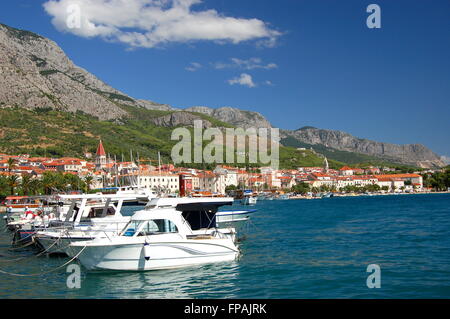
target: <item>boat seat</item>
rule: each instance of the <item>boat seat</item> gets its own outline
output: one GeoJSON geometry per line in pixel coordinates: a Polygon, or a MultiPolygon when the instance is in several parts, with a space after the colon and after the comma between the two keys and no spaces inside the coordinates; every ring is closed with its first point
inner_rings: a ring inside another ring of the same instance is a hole
{"type": "Polygon", "coordinates": [[[124,236],[130,237],[134,236],[135,232],[135,229],[129,228],[131,229],[126,230],[126,233],[125,231],[124,236]]]}

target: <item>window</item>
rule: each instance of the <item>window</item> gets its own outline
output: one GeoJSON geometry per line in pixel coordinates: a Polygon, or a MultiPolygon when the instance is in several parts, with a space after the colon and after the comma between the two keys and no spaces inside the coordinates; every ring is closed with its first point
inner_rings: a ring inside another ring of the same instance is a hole
{"type": "Polygon", "coordinates": [[[148,221],[146,225],[144,227],[140,232],[138,236],[156,235],[161,234],[173,233],[177,233],[178,231],[177,227],[176,226],[172,221],[163,219],[160,219],[156,220],[152,220],[148,221]]]}
{"type": "Polygon", "coordinates": [[[138,229],[142,222],[140,221],[130,221],[125,228],[125,229],[122,234],[123,234],[123,236],[131,237],[134,236],[135,233],[137,229],[138,229]]]}

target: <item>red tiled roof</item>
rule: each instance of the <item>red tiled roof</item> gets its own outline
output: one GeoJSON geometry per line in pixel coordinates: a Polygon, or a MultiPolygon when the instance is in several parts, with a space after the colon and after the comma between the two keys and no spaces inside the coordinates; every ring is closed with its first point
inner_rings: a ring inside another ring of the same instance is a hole
{"type": "Polygon", "coordinates": [[[417,178],[421,177],[421,175],[415,174],[387,174],[383,175],[375,175],[375,177],[379,179],[380,178],[400,178],[398,179],[407,178],[417,178]]]}

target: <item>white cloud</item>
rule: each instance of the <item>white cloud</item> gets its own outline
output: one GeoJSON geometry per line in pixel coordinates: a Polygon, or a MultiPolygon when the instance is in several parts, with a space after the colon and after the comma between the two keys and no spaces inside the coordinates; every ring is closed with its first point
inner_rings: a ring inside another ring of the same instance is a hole
{"type": "Polygon", "coordinates": [[[256,86],[256,84],[254,83],[251,75],[244,73],[237,77],[227,81],[231,85],[233,85],[238,84],[243,86],[247,86],[251,88],[257,87],[256,86]]]}
{"type": "Polygon", "coordinates": [[[192,62],[184,69],[191,72],[195,72],[201,68],[202,68],[202,65],[200,63],[194,62],[192,62]]]}
{"type": "Polygon", "coordinates": [[[268,70],[278,68],[277,64],[273,63],[265,64],[262,63],[262,59],[260,58],[255,58],[255,57],[247,60],[243,59],[235,58],[230,58],[231,62],[229,63],[225,63],[219,62],[213,63],[213,67],[217,69],[233,68],[246,69],[244,70],[263,69],[268,70]]]}
{"type": "Polygon", "coordinates": [[[264,83],[268,86],[274,86],[273,82],[269,80],[266,80],[264,83]]]}
{"type": "Polygon", "coordinates": [[[124,43],[131,47],[141,47],[150,48],[169,43],[179,42],[184,43],[194,41],[214,41],[220,43],[226,42],[235,44],[252,40],[264,41],[268,43],[274,43],[281,33],[269,28],[265,22],[255,18],[248,19],[228,17],[214,10],[195,10],[191,8],[201,3],[203,0],[49,0],[43,4],[46,11],[52,18],[52,23],[58,30],[89,38],[94,37],[100,37],[106,40],[124,43]],[[73,18],[73,11],[67,10],[74,5],[78,5],[80,9],[80,26],[75,28],[66,22],[73,18]]]}

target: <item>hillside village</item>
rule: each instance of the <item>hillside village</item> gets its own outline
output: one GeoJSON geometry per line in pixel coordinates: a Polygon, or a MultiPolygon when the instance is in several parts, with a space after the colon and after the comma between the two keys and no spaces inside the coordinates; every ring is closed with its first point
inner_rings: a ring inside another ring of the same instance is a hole
{"type": "MultiPolygon", "coordinates": [[[[89,180],[89,190],[97,190],[114,187],[132,185],[155,190],[162,190],[168,194],[187,196],[197,193],[204,194],[225,195],[230,189],[250,189],[256,192],[266,191],[279,192],[295,192],[299,193],[312,192],[354,192],[360,190],[385,193],[392,192],[422,192],[430,190],[424,187],[423,177],[418,172],[409,174],[394,174],[395,169],[383,167],[354,168],[347,166],[338,169],[330,169],[326,157],[322,167],[300,167],[296,169],[284,170],[274,170],[270,167],[263,167],[256,169],[248,169],[219,165],[213,170],[205,170],[182,167],[176,167],[171,164],[151,165],[146,163],[142,164],[139,160],[126,162],[113,159],[107,155],[102,142],[100,141],[95,155],[92,155],[90,160],[77,158],[61,158],[31,157],[27,155],[12,155],[0,154],[0,177],[16,176],[18,184],[24,175],[32,179],[41,180],[47,172],[57,172],[74,175],[85,181],[89,180]]],[[[426,171],[431,174],[435,171],[426,171]]]]}

